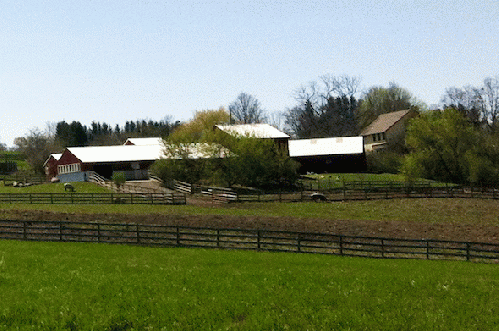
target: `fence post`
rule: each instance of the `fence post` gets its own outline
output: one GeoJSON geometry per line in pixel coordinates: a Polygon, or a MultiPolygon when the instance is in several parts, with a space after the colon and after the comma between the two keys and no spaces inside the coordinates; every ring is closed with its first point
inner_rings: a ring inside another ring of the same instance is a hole
{"type": "Polygon", "coordinates": [[[340,255],[343,255],[343,237],[341,234],[339,237],[339,245],[340,255]]]}
{"type": "Polygon", "coordinates": [[[137,224],[136,227],[136,236],[137,244],[140,244],[140,233],[139,226],[141,225],[137,224]]]}
{"type": "Polygon", "coordinates": [[[27,238],[27,223],[25,220],[23,223],[23,239],[26,240],[27,238]]]}
{"type": "Polygon", "coordinates": [[[385,256],[384,251],[385,253],[385,250],[384,239],[381,239],[381,255],[383,259],[385,256]]]}
{"type": "Polygon", "coordinates": [[[430,250],[429,242],[430,241],[426,240],[426,254],[427,260],[430,260],[430,254],[429,250],[430,250]]]}
{"type": "Polygon", "coordinates": [[[301,252],[301,238],[300,234],[298,234],[297,239],[297,252],[301,252]]]}
{"type": "Polygon", "coordinates": [[[220,246],[220,231],[221,230],[217,229],[216,244],[217,248],[221,247],[220,246]]]}
{"type": "Polygon", "coordinates": [[[180,246],[180,230],[178,225],[176,228],[176,245],[179,246],[180,246]]]}
{"type": "Polygon", "coordinates": [[[61,241],[62,243],[63,239],[63,232],[62,223],[63,222],[59,221],[59,241],[61,241]]]}
{"type": "Polygon", "coordinates": [[[257,230],[257,250],[260,250],[261,248],[261,231],[259,230],[257,230]]]}
{"type": "Polygon", "coordinates": [[[470,261],[471,256],[470,251],[471,246],[469,242],[467,242],[466,245],[466,260],[469,261],[470,261]]]}

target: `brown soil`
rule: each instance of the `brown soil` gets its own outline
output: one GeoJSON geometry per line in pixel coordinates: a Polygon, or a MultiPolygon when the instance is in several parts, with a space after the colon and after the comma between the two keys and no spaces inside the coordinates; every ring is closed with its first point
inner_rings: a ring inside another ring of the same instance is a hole
{"type": "Polygon", "coordinates": [[[349,220],[315,219],[305,219],[285,217],[263,217],[246,216],[242,217],[232,216],[206,215],[199,216],[159,215],[85,214],[68,214],[43,211],[0,211],[0,219],[31,220],[42,220],[46,221],[61,220],[90,222],[129,223],[191,226],[200,227],[281,230],[309,232],[316,232],[357,236],[370,236],[396,238],[453,240],[458,241],[499,242],[499,227],[483,225],[449,224],[429,224],[417,222],[349,220]]]}

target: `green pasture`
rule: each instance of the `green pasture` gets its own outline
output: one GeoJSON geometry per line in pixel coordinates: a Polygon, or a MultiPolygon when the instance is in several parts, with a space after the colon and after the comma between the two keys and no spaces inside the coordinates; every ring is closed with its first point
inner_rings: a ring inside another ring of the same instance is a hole
{"type": "Polygon", "coordinates": [[[313,179],[319,179],[335,181],[339,183],[354,181],[367,182],[394,181],[392,182],[403,182],[406,180],[405,176],[396,174],[385,173],[381,174],[363,173],[332,173],[328,174],[320,174],[306,175],[313,179]]]}
{"type": "MultiPolygon", "coordinates": [[[[390,183],[397,185],[408,183],[405,176],[401,174],[396,174],[384,173],[380,174],[366,173],[332,173],[328,174],[314,174],[303,176],[301,180],[305,188],[309,188],[317,190],[325,190],[342,188],[349,183],[355,182],[359,188],[383,184],[389,187],[390,183]]],[[[414,181],[414,184],[420,184],[439,187],[444,186],[453,185],[455,184],[437,182],[421,178],[414,181]]]]}
{"type": "Polygon", "coordinates": [[[392,260],[376,260],[327,256],[170,248],[152,248],[116,245],[72,243],[39,243],[0,241],[0,329],[5,330],[409,330],[494,330],[499,324],[499,268],[495,265],[442,261],[392,260]]]}
{"type": "MultiPolygon", "coordinates": [[[[2,182],[0,185],[0,193],[65,193],[64,183],[48,183],[23,187],[19,187],[7,186],[2,182]]],[[[97,185],[93,183],[83,182],[76,182],[71,184],[75,189],[75,193],[109,193],[113,191],[97,185]]]]}

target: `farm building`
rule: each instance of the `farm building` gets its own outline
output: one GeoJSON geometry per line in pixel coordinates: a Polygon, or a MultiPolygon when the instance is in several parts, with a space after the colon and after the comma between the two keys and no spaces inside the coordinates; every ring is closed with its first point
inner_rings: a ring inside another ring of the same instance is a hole
{"type": "Polygon", "coordinates": [[[403,110],[380,115],[379,114],[378,118],[362,131],[361,134],[364,138],[365,151],[370,152],[377,151],[391,147],[401,146],[404,144],[405,140],[406,127],[409,119],[410,119],[418,115],[414,110],[403,110]]]}
{"type": "Polygon", "coordinates": [[[124,172],[127,179],[148,179],[148,169],[153,163],[164,155],[163,147],[159,145],[137,146],[120,145],[118,146],[78,147],[66,148],[59,159],[55,164],[57,170],[51,169],[50,173],[56,173],[61,182],[66,182],[87,181],[89,172],[94,172],[105,178],[111,178],[114,171],[124,172]]]}
{"type": "Polygon", "coordinates": [[[290,136],[274,127],[268,124],[240,124],[238,125],[217,125],[213,128],[216,130],[219,130],[233,136],[248,137],[252,137],[262,139],[272,139],[279,149],[283,151],[288,151],[288,143],[290,136]]]}
{"type": "Polygon", "coordinates": [[[45,161],[44,166],[46,176],[49,180],[57,176],[57,163],[60,158],[62,154],[51,154],[47,160],[45,161]]]}
{"type": "Polygon", "coordinates": [[[66,148],[62,154],[52,154],[45,163],[46,173],[49,179],[56,177],[62,182],[88,181],[89,172],[94,172],[105,178],[110,179],[115,171],[123,172],[128,180],[138,180],[147,179],[150,166],[157,160],[163,158],[180,158],[187,157],[193,159],[201,159],[213,157],[223,157],[225,150],[219,146],[212,146],[205,144],[189,144],[185,146],[176,146],[170,149],[165,146],[161,138],[131,138],[123,145],[111,146],[77,147],[66,148]]]}
{"type": "Polygon", "coordinates": [[[333,138],[323,138],[309,139],[289,140],[289,156],[301,164],[300,171],[302,173],[310,172],[321,173],[330,172],[328,173],[339,172],[360,172],[366,170],[366,160],[364,150],[363,137],[335,137],[333,138]]]}

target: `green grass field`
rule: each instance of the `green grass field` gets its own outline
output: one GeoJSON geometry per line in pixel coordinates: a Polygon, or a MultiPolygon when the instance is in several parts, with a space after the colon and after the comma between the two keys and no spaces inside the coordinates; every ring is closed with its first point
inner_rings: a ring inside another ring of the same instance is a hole
{"type": "MultiPolygon", "coordinates": [[[[19,187],[5,186],[3,182],[0,185],[0,193],[65,193],[64,187],[64,183],[49,183],[24,187],[19,187]]],[[[97,185],[93,183],[83,182],[75,182],[77,183],[72,183],[77,193],[109,193],[112,192],[108,189],[97,185]]]]}
{"type": "Polygon", "coordinates": [[[485,265],[460,262],[398,260],[375,260],[327,256],[188,249],[166,249],[97,244],[57,243],[35,243],[0,241],[0,329],[7,330],[288,330],[494,330],[499,324],[499,270],[496,265],[485,265]]]}
{"type": "MultiPolygon", "coordinates": [[[[450,261],[382,260],[299,254],[138,247],[118,245],[71,243],[39,243],[2,240],[0,244],[0,330],[490,330],[499,329],[499,270],[497,265],[450,261]]],[[[471,199],[396,199],[391,200],[326,203],[251,203],[201,206],[113,205],[46,205],[0,204],[1,217],[8,218],[10,212],[31,209],[70,213],[276,216],[335,219],[395,220],[419,222],[499,225],[499,201],[471,199]]],[[[0,187],[0,192],[65,192],[61,183],[23,188],[0,187]]],[[[77,192],[96,192],[104,189],[89,183],[75,183],[77,192]]]]}
{"type": "MultiPolygon", "coordinates": [[[[301,181],[306,189],[319,190],[327,190],[343,188],[346,184],[355,182],[357,187],[368,187],[373,183],[388,183],[392,182],[398,185],[406,185],[407,180],[405,176],[400,174],[396,174],[384,173],[380,174],[364,173],[333,173],[329,174],[316,174],[304,176],[301,181]]],[[[420,184],[438,187],[453,185],[449,183],[444,183],[423,179],[417,179],[414,184],[420,184]]]]}

